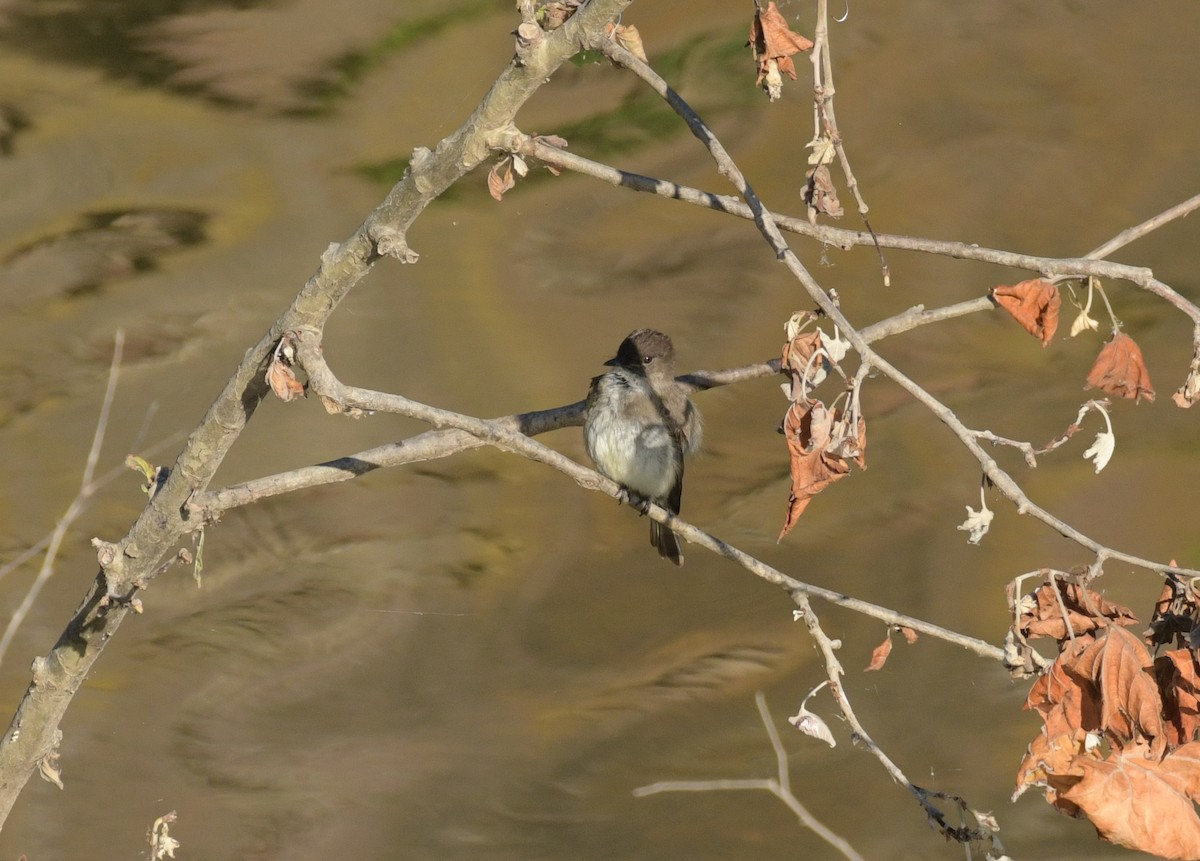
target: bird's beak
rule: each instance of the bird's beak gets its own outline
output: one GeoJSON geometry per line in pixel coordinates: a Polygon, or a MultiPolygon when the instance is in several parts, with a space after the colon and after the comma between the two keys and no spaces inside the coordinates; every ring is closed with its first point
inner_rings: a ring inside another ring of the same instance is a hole
{"type": "Polygon", "coordinates": [[[606,366],[617,366],[619,363],[619,358],[615,356],[614,357],[602,363],[606,366]]]}

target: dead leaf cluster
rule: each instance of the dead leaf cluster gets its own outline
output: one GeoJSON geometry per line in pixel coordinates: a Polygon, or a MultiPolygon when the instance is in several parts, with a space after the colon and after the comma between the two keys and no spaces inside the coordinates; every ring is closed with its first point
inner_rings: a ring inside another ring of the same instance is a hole
{"type": "Polygon", "coordinates": [[[786,19],[772,0],[765,9],[757,9],[751,25],[749,44],[752,48],[757,70],[756,86],[761,86],[772,102],[781,97],[782,89],[782,75],[785,74],[793,80],[798,79],[792,55],[812,48],[814,43],[805,37],[791,31],[786,19]]]}
{"type": "MultiPolygon", "coordinates": [[[[504,193],[515,187],[516,179],[526,177],[529,171],[529,166],[523,157],[515,152],[502,157],[490,168],[487,178],[488,193],[497,201],[502,201],[504,193]]],[[[559,148],[567,148],[567,140],[557,135],[536,135],[532,137],[536,142],[559,148]]],[[[550,165],[545,165],[546,169],[556,176],[560,174],[559,170],[550,165]]]]}
{"type": "Polygon", "coordinates": [[[783,386],[792,402],[780,427],[786,441],[790,460],[791,490],[784,524],[777,540],[781,540],[793,527],[813,497],[831,484],[849,474],[851,463],[865,469],[866,421],[855,411],[841,407],[829,408],[821,401],[811,396],[811,390],[824,380],[842,353],[840,346],[826,345],[821,330],[799,331],[804,323],[811,321],[812,315],[801,311],[788,322],[789,341],[783,347],[781,369],[791,381],[783,386]]]}
{"type": "Polygon", "coordinates": [[[1200,820],[1195,807],[1200,797],[1200,668],[1193,645],[1200,640],[1200,613],[1191,586],[1169,576],[1144,640],[1127,629],[1137,621],[1131,611],[1072,581],[1054,577],[1016,604],[1013,634],[1020,639],[1046,637],[1057,640],[1060,654],[1032,686],[1024,707],[1040,714],[1044,726],[1030,744],[1018,770],[1014,798],[1032,786],[1041,787],[1048,802],[1066,815],[1090,820],[1104,840],[1167,858],[1200,859],[1200,820]],[[1147,644],[1156,649],[1170,645],[1175,647],[1153,658],[1147,644]]]}

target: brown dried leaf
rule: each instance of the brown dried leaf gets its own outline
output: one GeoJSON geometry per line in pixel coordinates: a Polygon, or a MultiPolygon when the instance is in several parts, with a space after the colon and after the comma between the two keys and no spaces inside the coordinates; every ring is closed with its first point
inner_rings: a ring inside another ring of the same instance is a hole
{"type": "Polygon", "coordinates": [[[1065,773],[1083,749],[1084,732],[1054,734],[1043,729],[1030,744],[1017,772],[1015,789],[1013,795],[1013,801],[1031,786],[1044,786],[1046,800],[1069,815],[1074,815],[1078,808],[1068,802],[1069,807],[1058,802],[1056,790],[1048,784],[1048,775],[1065,773]]]}
{"type": "Polygon", "coordinates": [[[1166,744],[1166,727],[1162,716],[1163,704],[1153,672],[1152,661],[1148,651],[1139,638],[1124,628],[1109,626],[1103,636],[1097,638],[1075,659],[1064,665],[1065,672],[1081,681],[1081,688],[1089,685],[1100,694],[1100,727],[1107,731],[1110,742],[1117,748],[1126,748],[1142,741],[1151,742],[1151,750],[1161,756],[1166,744]]]}
{"type": "Polygon", "coordinates": [[[791,389],[790,396],[793,401],[799,403],[808,402],[807,389],[820,384],[827,376],[826,364],[822,358],[813,358],[822,345],[820,330],[816,330],[799,334],[784,345],[780,369],[791,378],[791,389]]]}
{"type": "Polygon", "coordinates": [[[1176,575],[1169,573],[1165,577],[1163,589],[1155,605],[1153,614],[1144,637],[1149,646],[1161,646],[1174,642],[1178,647],[1195,646],[1200,638],[1200,608],[1197,604],[1194,590],[1176,575]]]}
{"type": "Polygon", "coordinates": [[[822,164],[807,171],[807,181],[802,193],[802,198],[811,209],[835,218],[840,217],[845,213],[839,200],[827,165],[822,164]]]}
{"type": "Polygon", "coordinates": [[[305,395],[305,386],[299,382],[292,368],[288,366],[282,358],[276,355],[272,360],[268,368],[266,379],[275,395],[285,402],[289,402],[305,395]]]}
{"type": "Polygon", "coordinates": [[[1124,627],[1138,623],[1132,611],[1074,583],[1056,579],[1051,583],[1045,583],[1034,591],[1035,607],[1021,614],[1019,624],[1021,634],[1027,638],[1050,637],[1062,641],[1072,634],[1077,635],[1090,632],[1111,622],[1124,627]],[[1064,606],[1067,612],[1065,620],[1063,614],[1064,606]]]}
{"type": "Polygon", "coordinates": [[[835,432],[844,422],[839,423],[841,411],[831,412],[819,401],[810,401],[805,404],[794,403],[786,414],[783,428],[789,452],[792,486],[784,525],[777,540],[781,540],[792,529],[812,498],[831,484],[847,475],[852,461],[865,465],[865,422],[860,416],[856,436],[857,446],[855,455],[840,456],[831,449],[845,447],[845,440],[835,432]]]}
{"type": "Polygon", "coordinates": [[[1062,733],[1091,732],[1101,730],[1101,703],[1095,686],[1081,681],[1068,670],[1094,639],[1089,637],[1081,637],[1064,644],[1062,653],[1032,685],[1023,709],[1036,711],[1042,716],[1046,733],[1052,737],[1062,733]]]}
{"type": "Polygon", "coordinates": [[[496,201],[501,201],[504,193],[515,186],[515,179],[513,173],[513,164],[511,156],[507,156],[493,165],[489,171],[487,181],[489,193],[496,201]]]}
{"type": "Polygon", "coordinates": [[[1029,333],[1040,339],[1045,347],[1052,338],[1057,328],[1061,297],[1057,287],[1042,279],[1032,279],[1010,286],[998,286],[991,291],[993,300],[1012,315],[1029,333]]]}
{"type": "Polygon", "coordinates": [[[547,31],[552,31],[561,27],[565,21],[575,13],[580,4],[577,0],[567,0],[567,2],[557,2],[553,0],[544,6],[542,10],[543,16],[542,20],[543,28],[547,31]]]}
{"type": "Polygon", "coordinates": [[[1087,816],[1103,838],[1119,845],[1169,858],[1200,858],[1200,821],[1195,808],[1197,779],[1200,775],[1200,761],[1192,751],[1181,748],[1160,763],[1118,754],[1107,760],[1076,757],[1068,773],[1048,775],[1048,782],[1063,798],[1077,805],[1087,816]],[[1177,763],[1172,761],[1180,753],[1184,754],[1177,763]]]}
{"type": "Polygon", "coordinates": [[[1188,374],[1182,386],[1173,394],[1172,398],[1176,405],[1182,408],[1189,408],[1200,399],[1200,346],[1190,365],[1188,374]]]}
{"type": "MultiPolygon", "coordinates": [[[[751,26],[749,43],[752,47],[757,68],[756,86],[761,86],[768,77],[776,77],[780,74],[786,74],[793,80],[798,79],[791,55],[811,49],[814,43],[805,37],[790,30],[786,18],[780,13],[772,0],[765,10],[757,10],[751,26]]],[[[772,101],[778,94],[772,93],[772,101]]],[[[777,80],[773,85],[778,86],[777,80]]]]}
{"type": "Polygon", "coordinates": [[[1155,393],[1140,349],[1132,338],[1119,331],[1101,350],[1087,378],[1087,386],[1097,388],[1111,395],[1140,400],[1144,397],[1151,402],[1155,399],[1155,393]]]}
{"type": "Polygon", "coordinates": [[[608,24],[607,31],[614,36],[617,42],[623,47],[643,62],[648,63],[646,52],[638,29],[632,25],[617,25],[614,31],[613,24],[608,24]]]}
{"type": "Polygon", "coordinates": [[[1200,665],[1193,650],[1189,648],[1170,651],[1158,657],[1154,664],[1157,682],[1163,698],[1168,741],[1171,746],[1177,747],[1192,742],[1200,728],[1200,665]]]}
{"type": "Polygon", "coordinates": [[[871,659],[867,667],[865,667],[864,672],[877,671],[881,669],[885,664],[892,649],[891,631],[889,630],[888,634],[883,641],[872,652],[871,659]]]}

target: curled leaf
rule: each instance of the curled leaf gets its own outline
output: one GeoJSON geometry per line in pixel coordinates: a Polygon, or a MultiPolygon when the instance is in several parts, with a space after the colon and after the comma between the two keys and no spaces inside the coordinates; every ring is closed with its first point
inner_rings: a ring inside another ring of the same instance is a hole
{"type": "Polygon", "coordinates": [[[971,506],[966,506],[968,514],[967,519],[957,527],[958,531],[969,531],[968,542],[977,545],[988,531],[994,515],[993,511],[987,508],[986,503],[981,503],[981,510],[975,511],[971,506]]]}
{"type": "Polygon", "coordinates": [[[501,201],[505,192],[512,189],[515,185],[512,156],[506,156],[491,167],[488,174],[487,181],[489,193],[495,200],[501,201]]]}
{"type": "Polygon", "coordinates": [[[1139,400],[1144,397],[1150,401],[1154,401],[1155,393],[1140,349],[1134,340],[1126,334],[1119,332],[1101,350],[1087,378],[1087,385],[1101,390],[1112,395],[1139,400]]]}
{"type": "Polygon", "coordinates": [[[798,79],[792,57],[797,52],[809,50],[815,44],[805,37],[790,30],[786,19],[771,0],[765,10],[757,10],[752,21],[749,44],[752,48],[757,68],[756,86],[762,86],[771,101],[775,101],[782,95],[782,75],[786,74],[793,80],[798,79]]]}
{"type": "Polygon", "coordinates": [[[789,723],[805,734],[826,742],[831,748],[836,746],[836,741],[827,723],[819,716],[802,706],[797,714],[788,718],[789,723]]]}
{"type": "Polygon", "coordinates": [[[1110,431],[1105,431],[1097,434],[1096,439],[1092,446],[1084,452],[1083,458],[1093,460],[1097,474],[1107,465],[1113,454],[1115,447],[1115,434],[1110,431]]]}
{"type": "Polygon", "coordinates": [[[892,642],[889,629],[888,636],[873,650],[870,662],[864,671],[878,671],[885,665],[886,661],[889,656],[892,649],[892,642]]]}
{"type": "Polygon", "coordinates": [[[992,290],[991,295],[994,301],[1003,308],[1031,334],[1040,339],[1045,347],[1052,338],[1057,328],[1061,297],[1057,287],[1042,279],[1032,279],[1010,286],[998,286],[992,290]]]}
{"type": "Polygon", "coordinates": [[[638,29],[632,25],[619,25],[614,28],[611,23],[607,29],[621,46],[633,54],[644,63],[648,63],[646,52],[638,29]]]}
{"type": "Polygon", "coordinates": [[[1098,331],[1099,327],[1099,322],[1090,316],[1086,310],[1081,310],[1071,326],[1070,335],[1072,338],[1084,331],[1098,331]]]}
{"type": "Polygon", "coordinates": [[[844,214],[844,210],[839,200],[827,165],[822,164],[808,171],[806,184],[802,192],[802,198],[811,210],[837,218],[844,214]]]}
{"type": "Polygon", "coordinates": [[[859,415],[856,425],[840,410],[831,411],[818,400],[804,403],[793,403],[785,416],[783,428],[789,452],[792,484],[785,521],[777,540],[781,540],[794,526],[812,498],[831,484],[849,474],[852,462],[865,469],[865,420],[859,415]]]}

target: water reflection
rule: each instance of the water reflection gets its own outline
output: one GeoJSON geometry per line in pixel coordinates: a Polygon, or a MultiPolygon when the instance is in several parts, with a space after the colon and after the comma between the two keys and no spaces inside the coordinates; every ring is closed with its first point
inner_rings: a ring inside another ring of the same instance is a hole
{"type": "MultiPolygon", "coordinates": [[[[633,798],[631,789],[659,779],[768,776],[775,766],[752,700],[764,688],[790,753],[799,796],[868,857],[928,858],[944,851],[917,811],[834,721],[835,751],[799,738],[782,721],[822,673],[782,594],[701,553],[677,573],[642,551],[643,521],[501,452],[481,451],[233,512],[209,531],[203,590],[183,572],[158,580],[76,701],[65,726],[65,793],[32,783],[0,838],[6,855],[90,857],[99,845],[133,853],[152,818],[175,807],[184,852],[211,858],[423,857],[830,857],[770,798],[737,794],[633,798]]],[[[130,444],[192,427],[239,358],[312,272],[322,249],[358,226],[414,145],[432,145],[468,114],[511,52],[509,4],[337,3],[260,4],[7,4],[1,31],[10,152],[0,163],[0,259],[6,260],[0,326],[0,517],[5,555],[38,539],[70,496],[90,435],[113,329],[126,327],[132,347],[104,460],[117,464],[130,444]]],[[[1172,202],[1200,171],[1184,141],[1195,139],[1194,7],[1167,4],[1153,16],[1108,1],[1023,15],[973,4],[859,10],[834,34],[841,124],[878,228],[1010,245],[1018,250],[1077,253],[1172,202]],[[1112,59],[1113,32],[1144,48],[1136,75],[1112,59]],[[1129,127],[1171,129],[1171,135],[1132,135],[1099,115],[1129,117],[1129,127]]],[[[774,355],[799,297],[749,226],[564,175],[521,185],[496,205],[479,173],[414,226],[420,266],[380,265],[331,320],[325,350],[342,378],[487,416],[577,401],[618,337],[641,325],[671,332],[685,367],[722,367],[774,355]]],[[[777,426],[784,402],[772,381],[702,395],[710,442],[689,473],[689,517],[795,575],[995,640],[1004,629],[1002,583],[1030,567],[1081,562],[1075,551],[1002,511],[981,549],[953,529],[977,494],[978,472],[899,390],[869,382],[870,469],[816,502],[783,545],[774,544],[787,494],[777,426]]],[[[882,626],[821,609],[829,634],[843,639],[847,687],[868,727],[914,777],[997,812],[1014,855],[1083,858],[1110,851],[1030,799],[1008,806],[1009,779],[1037,723],[1018,712],[1025,693],[994,668],[930,642],[897,649],[883,674],[860,675],[882,626]]],[[[748,11],[713,0],[687,8],[635,4],[630,14],[682,93],[701,107],[774,207],[796,209],[811,128],[804,84],[768,110],[742,53],[748,11]]],[[[1071,341],[1041,351],[1006,321],[987,319],[898,339],[880,348],[981,428],[1048,439],[1075,413],[1091,347],[1071,341]]],[[[1136,553],[1176,555],[1192,505],[1130,513],[1119,500],[1134,489],[1195,486],[1190,417],[1158,408],[1119,409],[1120,455],[1099,482],[1078,456],[1047,464],[1030,478],[1033,496],[1136,553]]],[[[629,78],[604,65],[564,69],[521,117],[524,130],[563,133],[586,155],[608,148],[621,167],[725,191],[705,156],[629,78]]],[[[855,319],[976,296],[1009,273],[896,253],[889,293],[870,254],[796,246],[855,319]]],[[[265,405],[221,472],[219,484],[329,459],[412,434],[413,424],[380,416],[346,423],[307,403],[265,405]]],[[[93,508],[0,677],[15,704],[29,658],[44,651],[93,573],[88,536],[120,536],[142,503],[134,474],[93,508]]],[[[1119,297],[1156,373],[1181,373],[1189,353],[1181,321],[1124,291],[1119,297]]],[[[1183,224],[1172,237],[1124,258],[1190,279],[1183,224]]],[[[547,441],[582,459],[578,432],[559,432],[547,441]]]]}

